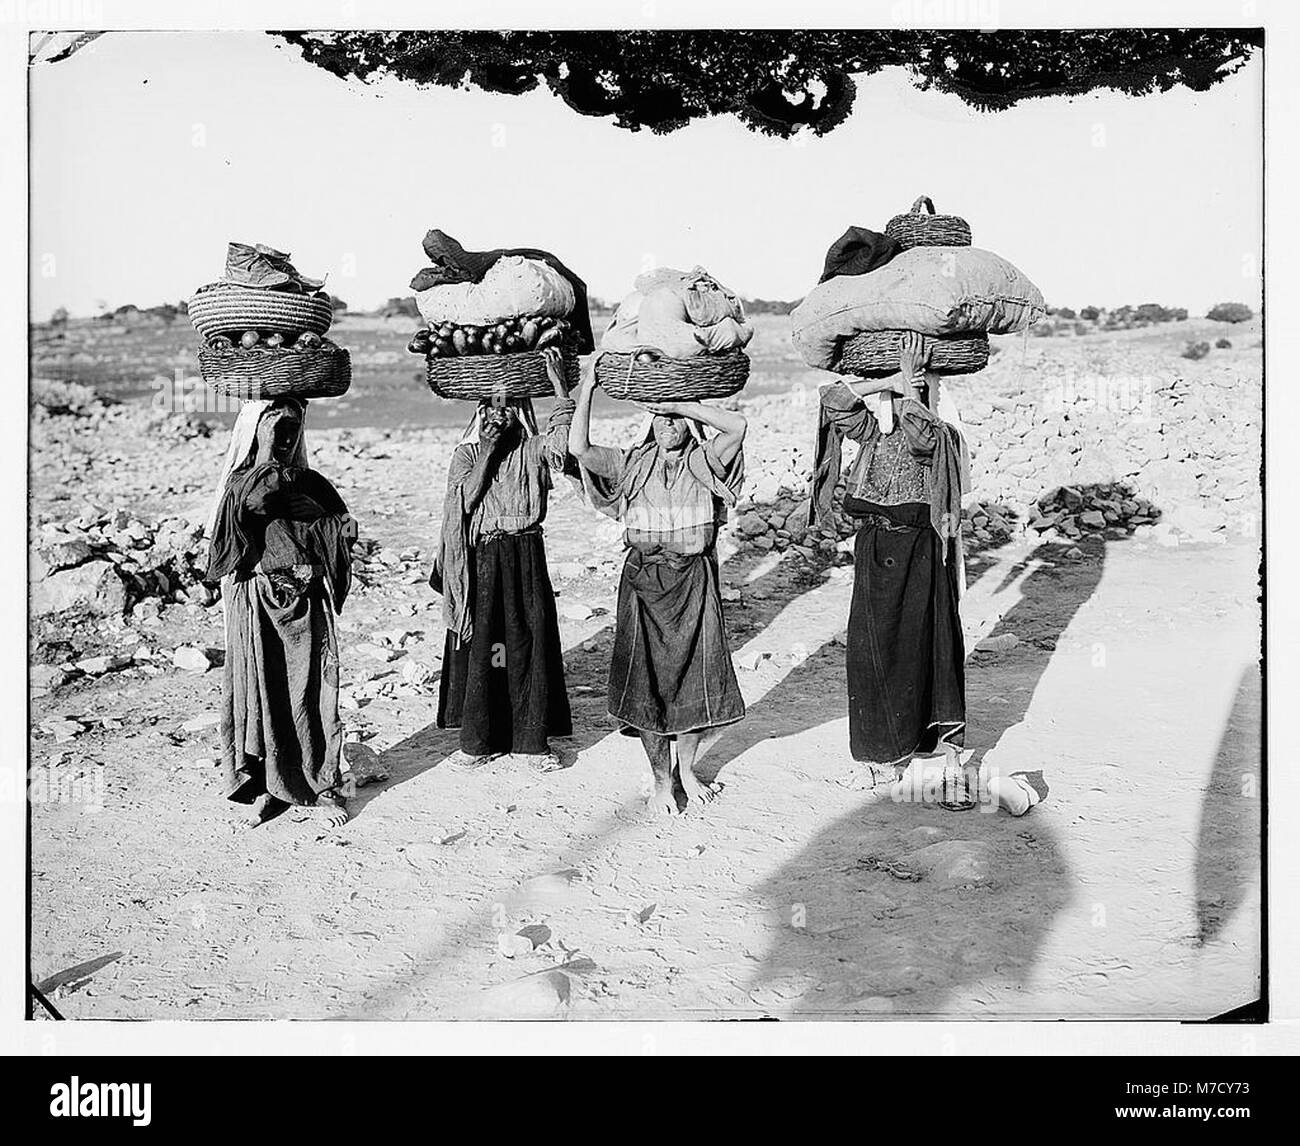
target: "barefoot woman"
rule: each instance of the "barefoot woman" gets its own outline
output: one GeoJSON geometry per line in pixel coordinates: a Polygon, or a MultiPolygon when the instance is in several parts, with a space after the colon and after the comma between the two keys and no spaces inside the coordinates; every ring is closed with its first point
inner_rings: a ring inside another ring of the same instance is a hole
{"type": "Polygon", "coordinates": [[[308,466],[303,430],[306,403],[288,398],[244,403],[234,427],[221,488],[209,527],[210,546],[207,582],[221,584],[226,623],[226,649],[221,730],[227,798],[251,806],[250,821],[257,825],[291,804],[315,808],[334,826],[347,820],[341,773],[342,730],[338,710],[338,656],[334,615],[341,610],[350,584],[350,547],[357,531],[342,499],[329,481],[308,466]]]}
{"type": "Polygon", "coordinates": [[[573,401],[566,396],[564,372],[558,350],[546,351],[550,379],[558,398],[545,434],[537,434],[531,401],[479,404],[470,433],[454,453],[449,468],[439,552],[430,582],[443,596],[447,631],[437,719],[439,728],[460,728],[460,748],[449,761],[463,769],[475,769],[506,753],[521,757],[534,769],[545,773],[561,766],[548,738],[572,734],[557,616],[542,534],[553,473],[564,469],[573,401]]]}
{"type": "Polygon", "coordinates": [[[923,370],[921,336],[910,333],[902,340],[899,374],[878,381],[854,382],[843,378],[822,388],[820,433],[812,503],[813,514],[827,511],[840,470],[839,440],[845,435],[861,444],[847,486],[843,510],[860,521],[855,547],[855,574],[847,636],[850,751],[855,760],[893,767],[901,780],[894,790],[896,799],[920,799],[924,775],[937,774],[931,797],[950,807],[971,807],[970,780],[958,763],[965,727],[963,634],[958,610],[961,570],[960,528],[961,494],[968,485],[965,445],[958,431],[936,414],[938,378],[923,370]]]}
{"type": "Polygon", "coordinates": [[[708,802],[714,792],[696,777],[695,769],[726,725],[742,719],[745,710],[734,673],[722,611],[715,548],[716,533],[743,480],[743,444],[747,422],[741,414],[696,402],[665,402],[648,406],[653,421],[643,438],[629,450],[618,450],[589,442],[590,407],[597,381],[590,366],[580,391],[569,437],[569,451],[580,464],[589,497],[595,507],[624,523],[627,555],[619,590],[615,642],[609,678],[609,710],[628,733],[639,735],[650,762],[654,785],[650,805],[669,815],[677,814],[674,774],[689,802],[708,802]],[[705,441],[699,422],[718,431],[705,441]]]}

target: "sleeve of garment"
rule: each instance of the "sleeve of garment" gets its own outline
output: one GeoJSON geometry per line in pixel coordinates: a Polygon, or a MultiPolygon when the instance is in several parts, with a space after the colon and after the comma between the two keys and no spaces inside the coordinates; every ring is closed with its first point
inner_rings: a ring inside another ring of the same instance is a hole
{"type": "Polygon", "coordinates": [[[281,471],[273,466],[268,466],[254,480],[243,495],[243,507],[249,512],[259,516],[275,516],[277,507],[277,503],[284,493],[284,484],[281,471]]]}
{"type": "Polygon", "coordinates": [[[331,514],[313,521],[310,528],[314,550],[323,566],[335,611],[340,614],[351,587],[351,548],[357,537],[356,522],[344,514],[331,514]]]}
{"type": "Polygon", "coordinates": [[[622,451],[609,447],[591,446],[584,458],[581,468],[583,487],[591,505],[601,512],[616,519],[621,516],[623,499],[623,480],[627,463],[632,451],[622,451]]]}
{"type": "Polygon", "coordinates": [[[473,466],[478,450],[467,442],[455,449],[449,466],[438,550],[435,556],[429,579],[430,586],[443,596],[443,614],[448,630],[457,634],[462,641],[467,641],[472,633],[472,617],[469,601],[469,514],[465,511],[463,489],[465,480],[473,466]]]}
{"type": "Polygon", "coordinates": [[[542,435],[544,457],[552,470],[563,471],[568,453],[568,433],[576,406],[575,400],[570,398],[557,399],[548,421],[546,429],[542,435]]]}
{"type": "Polygon", "coordinates": [[[309,470],[305,492],[323,508],[327,514],[336,515],[348,513],[346,504],[334,486],[325,476],[314,470],[309,470]]]}
{"type": "Polygon", "coordinates": [[[878,427],[875,419],[864,402],[845,385],[838,382],[822,387],[820,393],[822,420],[834,427],[841,436],[863,443],[874,435],[878,427]]]}
{"type": "Polygon", "coordinates": [[[714,443],[715,439],[710,438],[692,455],[702,458],[704,463],[704,471],[697,474],[711,489],[714,494],[730,504],[735,502],[743,485],[744,473],[744,452],[743,447],[738,451],[729,464],[724,464],[719,457],[714,443]]]}
{"type": "Polygon", "coordinates": [[[923,464],[929,464],[933,461],[941,432],[946,434],[948,427],[929,410],[914,399],[909,397],[900,401],[899,414],[899,425],[904,433],[911,455],[923,464]]]}
{"type": "Polygon", "coordinates": [[[478,455],[478,447],[473,443],[465,443],[457,447],[453,453],[448,469],[446,489],[447,510],[453,499],[463,512],[464,508],[463,491],[464,482],[473,468],[478,455]]]}

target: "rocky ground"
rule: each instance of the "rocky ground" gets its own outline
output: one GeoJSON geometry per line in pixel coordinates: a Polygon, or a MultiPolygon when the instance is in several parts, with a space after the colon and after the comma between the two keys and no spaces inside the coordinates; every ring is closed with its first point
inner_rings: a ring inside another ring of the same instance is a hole
{"type": "MultiPolygon", "coordinates": [[[[293,812],[250,833],[217,797],[214,724],[223,646],[219,606],[197,580],[205,545],[200,528],[225,442],[203,419],[130,405],[107,406],[74,387],[43,388],[32,424],[32,974],[71,1017],[571,1017],[1213,1015],[1255,997],[1259,947],[1258,362],[1250,337],[1201,361],[1181,361],[1167,336],[1006,341],[987,372],[961,384],[979,491],[967,520],[970,744],[1007,771],[1041,769],[1052,791],[1025,819],[894,805],[846,755],[842,633],[848,602],[847,524],[806,531],[802,499],[816,395],[795,372],[788,392],[748,399],[750,484],[721,548],[728,619],[749,714],[710,758],[722,795],[708,808],[662,823],[642,811],[643,760],[607,719],[602,695],[619,558],[618,528],[561,487],[547,529],[577,734],[562,747],[568,769],[542,778],[509,763],[467,778],[439,766],[455,740],[432,727],[443,633],[438,602],[424,584],[453,429],[332,429],[313,437],[314,463],[337,483],[362,525],[358,587],[342,619],[345,713],[365,780],[348,827],[329,834],[293,812]],[[1088,378],[1131,380],[1099,389],[1088,378]]],[[[631,437],[631,417],[600,425],[611,442],[631,437]]]]}

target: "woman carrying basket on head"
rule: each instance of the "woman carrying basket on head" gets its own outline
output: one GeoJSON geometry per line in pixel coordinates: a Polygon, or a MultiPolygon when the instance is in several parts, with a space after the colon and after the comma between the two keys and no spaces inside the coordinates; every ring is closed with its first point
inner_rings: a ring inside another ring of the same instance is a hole
{"type": "Polygon", "coordinates": [[[357,529],[341,497],[327,479],[309,467],[303,430],[306,402],[293,398],[245,402],[235,423],[222,480],[208,526],[210,549],[206,581],[221,584],[226,626],[226,652],[221,726],[222,760],[229,800],[251,805],[250,823],[258,825],[292,804],[317,809],[333,827],[347,821],[342,729],[338,707],[339,665],[334,616],[342,609],[351,583],[351,547],[357,529]]]}
{"type": "Polygon", "coordinates": [[[732,663],[722,609],[715,546],[717,532],[743,481],[746,420],[741,414],[698,402],[661,402],[645,405],[652,418],[643,436],[627,451],[592,444],[589,434],[590,410],[597,379],[591,366],[581,387],[569,435],[569,451],[580,465],[589,499],[595,507],[624,524],[627,554],[619,590],[615,641],[609,677],[609,710],[626,733],[640,736],[654,777],[649,806],[671,816],[679,813],[674,777],[688,802],[709,802],[715,793],[694,771],[727,725],[744,718],[745,710],[732,663]],[[701,424],[716,431],[705,439],[701,424]]]}
{"type": "Polygon", "coordinates": [[[963,574],[960,529],[962,493],[969,488],[967,450],[959,430],[939,415],[938,377],[924,370],[922,336],[909,331],[900,342],[899,374],[872,381],[837,380],[821,389],[821,418],[809,519],[828,510],[840,470],[840,439],[847,436],[861,445],[848,480],[843,509],[861,522],[855,545],[855,573],[847,635],[847,661],[850,749],[853,759],[893,768],[898,778],[892,793],[897,800],[922,799],[928,789],[936,801],[953,808],[973,807],[976,772],[959,759],[965,731],[964,644],[958,605],[963,574]]]}
{"type": "Polygon", "coordinates": [[[538,771],[552,771],[561,764],[548,739],[572,734],[553,588],[547,567],[542,528],[554,473],[565,469],[568,431],[575,403],[567,395],[561,352],[553,348],[543,351],[557,400],[545,432],[539,435],[530,398],[480,401],[463,442],[456,448],[449,466],[440,544],[429,584],[443,596],[447,632],[437,716],[438,727],[460,729],[460,748],[448,760],[455,766],[472,771],[507,753],[520,757],[538,771]]]}

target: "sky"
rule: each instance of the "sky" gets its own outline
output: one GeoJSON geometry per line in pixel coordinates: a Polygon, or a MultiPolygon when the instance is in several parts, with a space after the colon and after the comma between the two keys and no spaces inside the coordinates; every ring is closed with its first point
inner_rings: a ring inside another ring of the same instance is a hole
{"type": "Polygon", "coordinates": [[[851,223],[877,230],[921,194],[971,222],[975,245],[996,251],[1028,273],[1053,305],[1162,303],[1200,314],[1219,300],[1258,302],[1262,164],[1260,59],[1204,94],[1181,90],[1135,99],[1107,93],[1032,101],[1000,113],[980,113],[951,96],[914,90],[901,68],[862,79],[852,117],[825,137],[781,141],[750,132],[731,117],[716,117],[661,137],[578,115],[543,89],[521,97],[340,79],[304,62],[295,49],[258,32],[108,33],[62,63],[35,65],[30,73],[32,315],[40,320],[61,305],[74,314],[178,300],[222,274],[227,241],[263,242],[291,252],[298,267],[359,310],[409,293],[409,280],[424,264],[421,237],[437,226],[472,248],[530,246],[550,249],[587,280],[591,294],[616,301],[649,266],[704,267],[744,297],[795,299],[816,283],[826,248],[851,223]]]}

